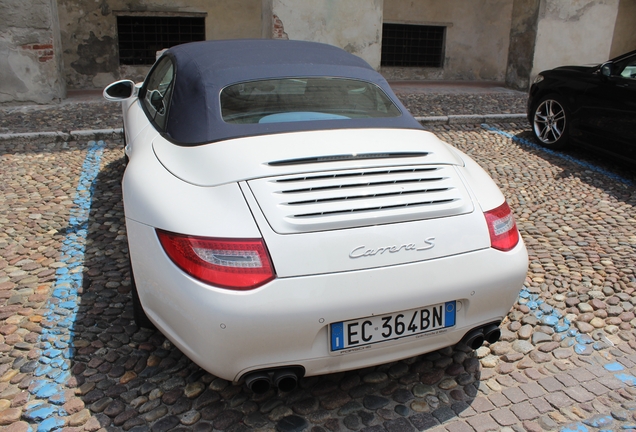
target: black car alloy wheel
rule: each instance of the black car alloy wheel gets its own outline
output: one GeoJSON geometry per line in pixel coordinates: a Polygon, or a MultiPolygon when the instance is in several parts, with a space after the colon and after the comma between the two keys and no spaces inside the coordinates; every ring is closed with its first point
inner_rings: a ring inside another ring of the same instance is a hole
{"type": "Polygon", "coordinates": [[[565,103],[557,96],[552,95],[542,98],[536,107],[532,116],[533,122],[533,133],[543,146],[555,149],[563,149],[567,144],[568,139],[569,115],[565,103]]]}

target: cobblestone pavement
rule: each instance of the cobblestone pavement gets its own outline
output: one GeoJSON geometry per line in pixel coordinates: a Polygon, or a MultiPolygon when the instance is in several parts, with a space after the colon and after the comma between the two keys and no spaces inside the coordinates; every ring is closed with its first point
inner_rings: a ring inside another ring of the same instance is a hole
{"type": "Polygon", "coordinates": [[[634,306],[636,302],[636,175],[627,168],[578,150],[563,154],[546,152],[533,145],[527,126],[509,125],[431,126],[438,135],[472,156],[494,177],[514,210],[530,256],[530,268],[518,301],[502,325],[502,340],[474,351],[459,346],[372,368],[303,379],[298,390],[254,395],[243,386],[226,382],[203,371],[169,343],[160,333],[139,329],[133,324],[125,229],[119,182],[123,171],[122,142],[92,142],[0,141],[0,423],[5,431],[244,431],[442,431],[563,431],[636,430],[636,347],[634,306]]]}
{"type": "Polygon", "coordinates": [[[120,104],[107,102],[97,96],[90,101],[52,105],[4,106],[0,106],[0,134],[38,132],[69,132],[75,130],[122,128],[122,117],[120,104]]]}

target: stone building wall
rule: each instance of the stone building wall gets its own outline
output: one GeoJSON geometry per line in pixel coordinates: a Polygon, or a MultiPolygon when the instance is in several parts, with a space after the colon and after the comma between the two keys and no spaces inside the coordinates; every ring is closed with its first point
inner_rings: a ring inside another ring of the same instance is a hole
{"type": "Polygon", "coordinates": [[[513,5],[513,0],[384,0],[384,23],[433,25],[446,27],[446,34],[444,64],[442,68],[394,67],[382,67],[382,73],[390,78],[401,79],[475,80],[504,81],[506,73],[513,5]]]}
{"type": "Polygon", "coordinates": [[[335,45],[366,60],[373,67],[378,69],[380,65],[382,20],[383,0],[377,0],[335,1],[331,0],[313,0],[309,2],[305,0],[264,0],[263,10],[268,14],[264,16],[265,30],[264,37],[314,41],[335,45]]]}
{"type": "Polygon", "coordinates": [[[61,33],[61,41],[64,48],[64,77],[70,88],[100,88],[117,79],[126,78],[141,80],[148,71],[149,66],[119,66],[117,35],[117,15],[168,16],[205,16],[205,39],[261,38],[261,0],[96,0],[57,0],[59,4],[59,17],[61,33]]]}
{"type": "Polygon", "coordinates": [[[530,78],[533,65],[533,61],[537,34],[538,17],[541,0],[514,0],[510,36],[510,44],[508,54],[508,61],[505,81],[507,86],[520,90],[527,90],[530,85],[530,78]]]}
{"type": "Polygon", "coordinates": [[[613,58],[624,53],[634,50],[636,50],[636,0],[621,0],[618,10],[616,24],[614,30],[609,57],[613,58]]]}
{"type": "Polygon", "coordinates": [[[64,98],[66,94],[65,82],[61,75],[62,69],[62,52],[59,35],[59,28],[57,19],[56,0],[33,0],[26,2],[22,0],[2,0],[0,6],[0,102],[30,102],[45,103],[64,98]]]}
{"type": "Polygon", "coordinates": [[[314,0],[90,0],[0,0],[0,103],[49,102],[66,97],[66,89],[95,89],[121,78],[142,79],[150,66],[120,66],[118,47],[117,15],[178,16],[205,16],[205,38],[209,40],[236,38],[280,38],[318,41],[338,46],[364,59],[390,79],[505,81],[508,86],[525,90],[539,71],[565,64],[598,63],[636,48],[636,0],[360,0],[350,1],[314,0]],[[433,25],[446,27],[443,66],[439,68],[407,67],[381,67],[382,23],[433,25]]]}

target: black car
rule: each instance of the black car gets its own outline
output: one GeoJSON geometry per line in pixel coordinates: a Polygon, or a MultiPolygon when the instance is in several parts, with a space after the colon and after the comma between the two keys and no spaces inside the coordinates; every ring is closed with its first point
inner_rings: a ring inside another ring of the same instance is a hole
{"type": "Polygon", "coordinates": [[[528,118],[535,136],[543,146],[553,149],[563,149],[573,141],[587,145],[613,156],[619,157],[625,161],[636,163],[636,51],[632,51],[601,64],[594,66],[564,66],[541,72],[536,78],[530,89],[528,103],[528,118]]]}

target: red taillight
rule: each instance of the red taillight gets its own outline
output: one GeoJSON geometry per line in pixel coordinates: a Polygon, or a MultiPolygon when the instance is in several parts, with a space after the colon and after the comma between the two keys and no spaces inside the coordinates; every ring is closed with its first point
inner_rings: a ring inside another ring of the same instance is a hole
{"type": "Polygon", "coordinates": [[[496,249],[503,251],[508,251],[514,248],[519,243],[519,235],[513,215],[507,203],[505,201],[502,205],[492,210],[485,212],[485,215],[489,231],[491,242],[491,246],[496,249]]]}
{"type": "Polygon", "coordinates": [[[183,235],[157,230],[157,235],[166,253],[173,262],[186,273],[199,280],[215,286],[236,290],[248,290],[256,288],[270,281],[276,277],[263,239],[224,239],[199,237],[183,235]]]}

